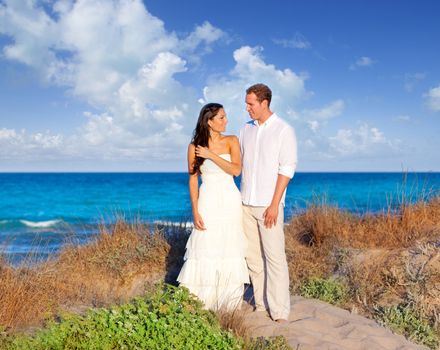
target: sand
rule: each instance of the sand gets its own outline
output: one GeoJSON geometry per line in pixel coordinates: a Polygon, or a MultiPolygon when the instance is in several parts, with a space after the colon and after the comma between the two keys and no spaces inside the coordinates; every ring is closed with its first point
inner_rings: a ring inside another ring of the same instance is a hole
{"type": "Polygon", "coordinates": [[[245,323],[249,329],[251,337],[257,337],[284,336],[291,347],[296,350],[324,350],[328,349],[349,350],[392,350],[429,349],[429,348],[412,343],[403,336],[395,334],[374,321],[318,300],[308,299],[298,296],[291,296],[291,312],[287,324],[279,324],[273,321],[265,311],[253,312],[253,307],[247,302],[244,307],[245,315],[245,323]]]}

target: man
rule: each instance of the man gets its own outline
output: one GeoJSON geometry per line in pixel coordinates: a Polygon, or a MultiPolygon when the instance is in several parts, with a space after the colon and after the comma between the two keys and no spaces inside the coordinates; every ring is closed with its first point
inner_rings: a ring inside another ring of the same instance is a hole
{"type": "Polygon", "coordinates": [[[242,157],[241,195],[242,193],[244,230],[248,241],[248,248],[246,259],[253,287],[255,303],[255,311],[269,311],[271,318],[275,321],[282,323],[287,322],[290,310],[289,276],[285,248],[285,243],[283,227],[284,219],[284,204],[287,185],[294,174],[297,162],[297,147],[294,129],[269,109],[272,95],[270,88],[263,84],[256,84],[246,89],[246,108],[252,120],[246,124],[240,133],[240,142],[242,157]]]}

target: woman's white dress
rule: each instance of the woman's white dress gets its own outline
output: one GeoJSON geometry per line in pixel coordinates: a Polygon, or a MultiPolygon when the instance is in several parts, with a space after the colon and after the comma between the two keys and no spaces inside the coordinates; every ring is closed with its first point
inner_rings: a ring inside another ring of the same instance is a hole
{"type": "MultiPolygon", "coordinates": [[[[244,258],[246,246],[242,223],[242,211],[241,196],[234,182],[233,177],[225,172],[211,160],[206,158],[200,169],[201,171],[202,183],[199,190],[198,208],[207,230],[201,231],[194,228],[187,242],[183,266],[177,279],[180,284],[186,287],[201,300],[204,302],[206,308],[216,310],[223,307],[229,310],[240,308],[244,290],[244,284],[249,282],[248,269],[244,258]]],[[[230,154],[221,154],[222,158],[231,161],[230,154]]]]}

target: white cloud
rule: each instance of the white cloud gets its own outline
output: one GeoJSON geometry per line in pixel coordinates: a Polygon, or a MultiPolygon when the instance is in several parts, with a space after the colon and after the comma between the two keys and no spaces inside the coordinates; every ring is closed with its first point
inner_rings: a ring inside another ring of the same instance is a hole
{"type": "Polygon", "coordinates": [[[315,132],[319,129],[320,125],[320,123],[318,121],[314,120],[306,122],[308,123],[310,129],[314,132],[315,132]]]}
{"type": "Polygon", "coordinates": [[[1,128],[0,131],[0,157],[5,160],[14,159],[18,158],[22,159],[23,157],[27,160],[31,160],[36,156],[37,156],[47,159],[53,159],[60,155],[60,151],[64,143],[64,138],[61,134],[53,135],[49,132],[29,134],[25,129],[18,132],[14,129],[1,128]]]}
{"type": "Polygon", "coordinates": [[[363,56],[356,60],[356,62],[351,64],[349,68],[351,70],[355,70],[360,67],[362,68],[371,66],[377,62],[375,61],[369,57],[365,56],[363,56]]]}
{"type": "Polygon", "coordinates": [[[227,42],[229,38],[227,34],[220,29],[215,27],[208,22],[205,21],[202,25],[195,27],[192,33],[191,33],[185,38],[181,40],[177,49],[177,53],[185,56],[188,62],[195,65],[199,65],[203,56],[212,52],[213,48],[212,47],[214,43],[220,41],[227,42]]]}
{"type": "Polygon", "coordinates": [[[304,49],[310,49],[311,45],[309,41],[307,40],[305,36],[298,32],[297,31],[292,39],[273,39],[274,43],[281,46],[285,48],[304,49]]]}
{"type": "Polygon", "coordinates": [[[428,107],[432,110],[438,112],[436,111],[440,111],[440,85],[436,87],[429,90],[424,96],[427,102],[428,107]]]}
{"type": "MultiPolygon", "coordinates": [[[[224,32],[207,22],[195,27],[193,32],[183,37],[167,30],[163,22],[149,13],[141,0],[62,0],[44,3],[46,8],[51,6],[54,13],[50,15],[33,0],[3,0],[0,10],[0,32],[9,36],[13,42],[2,50],[5,58],[33,67],[45,82],[60,87],[79,100],[90,105],[89,111],[84,111],[84,124],[70,135],[62,135],[48,131],[33,133],[24,130],[0,129],[0,159],[5,160],[90,160],[92,165],[101,160],[117,161],[138,160],[142,164],[152,159],[182,161],[201,103],[216,101],[224,104],[229,117],[228,133],[236,133],[249,117],[245,109],[245,89],[256,82],[266,83],[273,91],[272,109],[281,116],[293,122],[303,149],[318,158],[375,153],[394,148],[395,143],[387,140],[382,132],[376,128],[363,125],[357,129],[340,129],[335,136],[324,135],[325,127],[344,111],[344,100],[336,100],[320,108],[300,110],[302,101],[313,94],[304,87],[308,76],[287,68],[280,68],[266,61],[261,47],[242,46],[233,52],[234,68],[222,76],[210,76],[201,93],[175,79],[177,74],[188,74],[192,64],[205,57],[215,43],[227,37],[224,32]]],[[[306,49],[307,44],[298,40],[295,46],[306,49]]],[[[359,66],[367,65],[368,60],[360,60],[359,66]]]]}
{"type": "Polygon", "coordinates": [[[60,14],[69,12],[72,9],[73,5],[73,0],[58,0],[58,1],[54,3],[53,8],[54,12],[60,14]]]}
{"type": "Polygon", "coordinates": [[[188,37],[183,40],[180,47],[189,50],[195,50],[199,45],[204,44],[211,44],[221,39],[226,37],[226,34],[220,29],[213,26],[208,22],[204,22],[201,26],[197,26],[194,30],[188,37]]]}
{"type": "Polygon", "coordinates": [[[338,156],[368,155],[383,156],[391,152],[397,152],[399,143],[397,140],[391,141],[386,139],[382,131],[375,127],[371,127],[367,124],[363,123],[356,129],[339,129],[335,135],[328,138],[330,147],[328,154],[333,157],[338,156]]]}
{"type": "Polygon", "coordinates": [[[327,120],[335,117],[340,115],[344,109],[345,105],[344,101],[340,99],[337,100],[319,109],[305,109],[302,113],[306,118],[312,119],[327,120]]]}
{"type": "Polygon", "coordinates": [[[229,116],[230,124],[229,130],[236,133],[241,126],[249,117],[245,109],[245,90],[251,85],[257,83],[263,83],[269,86],[273,93],[271,106],[273,110],[282,116],[287,117],[289,111],[305,97],[308,93],[305,88],[304,84],[307,77],[300,75],[289,69],[282,70],[264,61],[262,54],[263,49],[260,47],[254,47],[244,46],[234,51],[235,66],[227,77],[213,77],[204,88],[203,102],[217,101],[224,104],[227,112],[229,116]]]}
{"type": "Polygon", "coordinates": [[[0,130],[0,140],[8,140],[12,139],[16,137],[16,133],[14,129],[11,129],[3,128],[1,129],[0,130]]]}
{"type": "Polygon", "coordinates": [[[236,133],[245,120],[249,118],[245,110],[244,97],[244,91],[251,83],[262,82],[267,83],[272,89],[275,99],[272,109],[281,116],[291,121],[297,132],[301,157],[315,160],[353,158],[360,156],[380,157],[397,153],[399,148],[399,140],[388,140],[379,128],[363,124],[356,128],[350,129],[346,128],[338,130],[336,134],[329,134],[325,127],[343,112],[346,103],[341,99],[336,100],[320,108],[314,109],[305,109],[299,112],[297,107],[309,93],[304,87],[305,79],[290,70],[282,71],[264,61],[262,57],[262,52],[260,48],[243,47],[235,51],[234,55],[236,65],[227,78],[217,78],[205,87],[203,103],[213,101],[218,101],[224,103],[231,124],[228,131],[236,133]]]}
{"type": "Polygon", "coordinates": [[[344,101],[340,99],[334,101],[329,104],[317,109],[305,109],[300,112],[295,111],[291,110],[290,114],[293,120],[295,120],[299,123],[305,123],[312,132],[316,133],[320,127],[327,125],[328,121],[342,114],[345,107],[344,101]]]}
{"type": "Polygon", "coordinates": [[[55,59],[55,55],[49,48],[55,44],[57,33],[55,23],[44,11],[35,7],[32,1],[5,1],[2,7],[0,4],[0,32],[14,38],[15,44],[4,47],[3,52],[6,57],[36,67],[44,66],[47,62],[51,62],[55,59]]]}
{"type": "MultiPolygon", "coordinates": [[[[49,15],[37,2],[24,0],[5,0],[0,7],[0,32],[10,37],[13,43],[3,48],[4,58],[20,62],[35,69],[46,82],[67,89],[70,94],[92,106],[96,112],[85,112],[85,124],[72,135],[62,138],[48,133],[31,135],[24,131],[19,133],[14,130],[2,131],[2,143],[8,134],[8,145],[14,143],[16,148],[15,157],[27,158],[31,153],[42,157],[39,150],[58,147],[59,154],[82,154],[86,157],[103,157],[108,159],[121,157],[134,158],[154,156],[181,159],[180,148],[189,141],[190,130],[186,118],[198,115],[197,95],[192,87],[184,86],[175,79],[175,75],[188,70],[188,60],[193,61],[210,52],[210,46],[225,36],[224,32],[207,22],[195,27],[193,32],[181,38],[174,33],[166,30],[163,22],[148,12],[141,0],[118,0],[104,1],[96,0],[60,1],[45,4],[46,8],[52,6],[53,15],[49,15]]],[[[47,152],[52,157],[54,152],[47,152]]]]}

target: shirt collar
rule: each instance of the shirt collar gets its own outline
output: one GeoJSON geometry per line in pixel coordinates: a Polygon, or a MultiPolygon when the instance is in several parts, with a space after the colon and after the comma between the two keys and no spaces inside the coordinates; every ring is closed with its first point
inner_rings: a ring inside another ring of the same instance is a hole
{"type": "Polygon", "coordinates": [[[275,114],[277,113],[272,113],[270,117],[262,124],[259,124],[257,120],[253,120],[253,125],[258,127],[269,126],[274,120],[278,118],[279,117],[275,114]]]}

